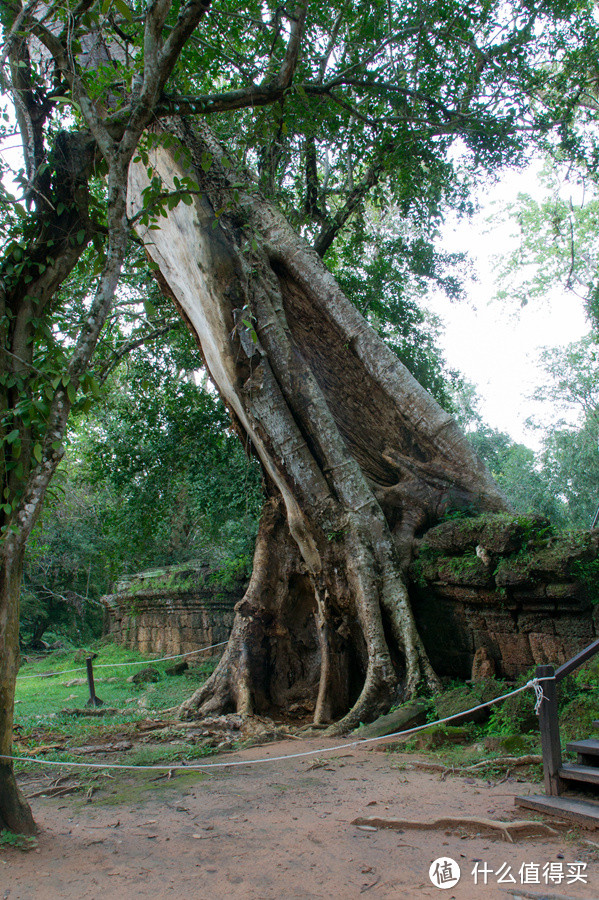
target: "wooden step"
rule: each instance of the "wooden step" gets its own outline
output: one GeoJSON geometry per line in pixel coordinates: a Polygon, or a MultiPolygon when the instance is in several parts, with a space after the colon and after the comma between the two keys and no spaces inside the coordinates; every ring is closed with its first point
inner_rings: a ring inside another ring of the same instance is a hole
{"type": "Polygon", "coordinates": [[[517,806],[533,810],[576,822],[599,830],[599,804],[592,801],[570,798],[561,796],[531,795],[515,797],[515,802],[517,806]]]}
{"type": "Polygon", "coordinates": [[[584,758],[583,761],[592,765],[599,765],[599,739],[593,738],[569,742],[565,748],[569,751],[576,752],[579,756],[584,758]]]}
{"type": "Polygon", "coordinates": [[[565,764],[560,768],[559,773],[560,778],[569,781],[582,782],[599,787],[599,767],[570,764],[565,764]]]}

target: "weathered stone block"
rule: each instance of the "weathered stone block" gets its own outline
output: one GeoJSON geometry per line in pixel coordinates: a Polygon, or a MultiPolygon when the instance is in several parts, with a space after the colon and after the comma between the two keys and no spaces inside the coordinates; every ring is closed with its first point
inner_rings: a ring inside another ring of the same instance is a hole
{"type": "Polygon", "coordinates": [[[233,622],[235,603],[243,596],[247,579],[243,575],[231,587],[228,582],[226,589],[219,587],[218,578],[204,566],[192,563],[186,565],[154,570],[121,580],[117,586],[118,593],[102,598],[106,611],[106,631],[119,641],[146,654],[172,655],[193,650],[227,639],[233,622]]]}

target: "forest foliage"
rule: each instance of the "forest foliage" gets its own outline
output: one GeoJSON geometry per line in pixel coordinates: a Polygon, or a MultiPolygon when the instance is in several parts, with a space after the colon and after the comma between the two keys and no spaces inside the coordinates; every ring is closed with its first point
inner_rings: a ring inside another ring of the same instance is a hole
{"type": "MultiPolygon", "coordinates": [[[[81,629],[81,616],[120,573],[199,555],[213,565],[250,555],[262,493],[257,466],[232,432],[225,409],[205,380],[197,350],[155,288],[136,243],[114,245],[112,143],[134,133],[154,82],[139,45],[149,20],[141,3],[54,4],[52,27],[35,26],[33,45],[13,30],[20,4],[3,5],[7,94],[1,135],[5,143],[25,134],[24,163],[16,174],[3,161],[2,244],[2,349],[9,361],[1,382],[2,530],[11,535],[35,478],[46,468],[58,468],[50,499],[32,535],[25,575],[23,611],[27,638],[62,617],[81,629]],[[79,365],[81,341],[120,253],[122,270],[114,303],[105,298],[94,356],[79,365]],[[121,53],[87,68],[82,62],[87,41],[98,32],[121,53]],[[54,435],[57,408],[72,410],[69,431],[54,435]],[[80,167],[74,185],[65,174],[76,153],[80,167]],[[68,31],[74,40],[67,60],[59,45],[68,31]]],[[[280,87],[294,33],[307,5],[215,3],[198,31],[183,39],[153,96],[153,115],[205,116],[231,158],[249,167],[262,194],[279,205],[296,228],[325,259],[349,297],[424,386],[449,410],[458,411],[468,386],[445,365],[437,344],[438,325],[418,302],[434,286],[459,299],[466,254],[448,255],[442,245],[442,223],[449,210],[465,216],[472,210],[472,185],[510,165],[524,165],[535,147],[558,149],[589,173],[598,157],[592,136],[593,53],[598,38],[591,5],[568,3],[441,3],[312,4],[290,82],[280,87]]],[[[564,478],[564,459],[574,466],[574,436],[556,432],[543,460],[483,424],[470,420],[472,440],[517,510],[538,509],[567,524],[583,524],[593,484],[581,487],[564,478]]],[[[152,182],[146,201],[147,215],[160,216],[174,203],[189,202],[193,184],[182,184],[178,196],[165,197],[162,184],[152,182]]],[[[168,49],[191,6],[170,8],[161,24],[168,49]]],[[[149,138],[143,137],[137,151],[143,156],[149,138]]]]}

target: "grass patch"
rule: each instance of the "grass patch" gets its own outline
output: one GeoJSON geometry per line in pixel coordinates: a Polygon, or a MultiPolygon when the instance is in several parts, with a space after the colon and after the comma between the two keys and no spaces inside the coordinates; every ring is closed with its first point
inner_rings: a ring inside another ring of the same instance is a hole
{"type": "MultiPolygon", "coordinates": [[[[106,744],[112,741],[132,738],[139,733],[138,725],[149,719],[174,719],[172,710],[191,695],[213,671],[217,660],[212,657],[178,675],[166,675],[165,670],[172,662],[157,662],[134,651],[112,644],[103,643],[95,648],[98,655],[94,662],[95,694],[104,701],[104,705],[118,711],[98,718],[68,715],[63,710],[73,708],[84,708],[89,697],[85,667],[75,660],[73,651],[60,651],[40,659],[28,659],[21,667],[17,681],[15,713],[15,756],[39,747],[60,743],[60,751],[47,751],[44,755],[48,759],[83,761],[81,756],[69,755],[69,749],[83,745],[106,744]],[[158,682],[138,685],[127,681],[128,677],[140,671],[143,663],[155,666],[161,674],[158,682]],[[59,673],[50,677],[22,677],[27,676],[42,676],[49,673],[59,673]]],[[[173,749],[173,756],[178,753],[178,760],[203,755],[194,745],[173,749]]],[[[34,766],[24,765],[25,771],[31,771],[34,766]]],[[[169,754],[165,745],[163,758],[169,754]]]]}
{"type": "MultiPolygon", "coordinates": [[[[147,799],[149,795],[164,793],[174,790],[179,794],[186,790],[196,787],[208,778],[207,774],[197,770],[186,772],[179,770],[171,775],[164,773],[153,776],[148,772],[132,773],[121,773],[118,779],[109,782],[105,779],[94,784],[99,790],[93,797],[94,804],[108,807],[125,805],[131,808],[147,799]]],[[[73,805],[73,811],[85,811],[86,800],[78,800],[73,805]]]]}

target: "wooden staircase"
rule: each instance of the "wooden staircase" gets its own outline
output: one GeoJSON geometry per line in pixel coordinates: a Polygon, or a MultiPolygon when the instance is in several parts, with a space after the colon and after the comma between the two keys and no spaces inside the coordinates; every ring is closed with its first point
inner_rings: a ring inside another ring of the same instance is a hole
{"type": "MultiPolygon", "coordinates": [[[[575,741],[568,744],[566,749],[577,754],[577,763],[562,763],[562,757],[557,704],[557,686],[562,679],[599,652],[599,639],[554,671],[553,666],[539,666],[536,673],[542,687],[544,696],[539,711],[539,719],[543,760],[545,795],[516,796],[515,805],[573,821],[588,827],[599,829],[599,736],[575,741]]],[[[599,719],[592,724],[599,732],[599,719]]]]}

